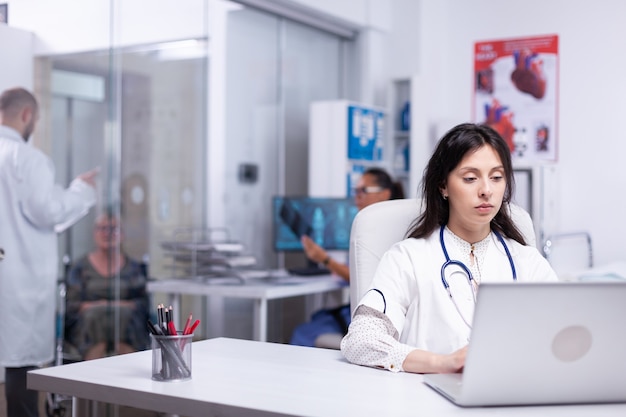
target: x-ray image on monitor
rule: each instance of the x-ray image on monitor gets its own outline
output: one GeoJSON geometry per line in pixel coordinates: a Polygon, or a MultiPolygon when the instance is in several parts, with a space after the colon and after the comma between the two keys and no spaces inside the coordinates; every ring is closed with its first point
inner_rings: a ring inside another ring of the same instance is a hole
{"type": "Polygon", "coordinates": [[[319,245],[328,250],[349,250],[349,238],[352,222],[358,210],[352,199],[346,198],[284,197],[279,195],[273,199],[274,250],[279,251],[303,251],[300,239],[304,235],[308,236],[319,245]]]}

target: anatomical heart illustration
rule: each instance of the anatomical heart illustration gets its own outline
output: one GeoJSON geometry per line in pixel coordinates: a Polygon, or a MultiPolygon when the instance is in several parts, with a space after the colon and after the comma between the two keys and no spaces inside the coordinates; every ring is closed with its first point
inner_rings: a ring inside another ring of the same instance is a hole
{"type": "Polygon", "coordinates": [[[554,35],[475,42],[474,47],[473,102],[473,121],[491,126],[503,137],[509,146],[514,164],[531,164],[537,161],[557,161],[558,141],[558,87],[559,75],[558,36],[554,35]]]}
{"type": "Polygon", "coordinates": [[[517,89],[534,97],[539,100],[544,97],[546,89],[546,79],[542,69],[542,61],[537,54],[528,49],[520,51],[514,51],[513,55],[515,64],[515,69],[511,74],[511,79],[517,89]]]}

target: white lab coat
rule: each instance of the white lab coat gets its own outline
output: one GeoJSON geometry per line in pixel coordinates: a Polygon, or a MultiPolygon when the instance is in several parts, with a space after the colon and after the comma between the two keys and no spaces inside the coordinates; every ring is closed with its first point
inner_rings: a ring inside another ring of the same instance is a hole
{"type": "MultiPolygon", "coordinates": [[[[371,286],[379,291],[369,291],[359,303],[385,312],[399,334],[399,343],[437,353],[448,354],[468,344],[470,330],[448,296],[441,279],[441,268],[445,260],[437,230],[425,239],[407,239],[396,244],[382,257],[371,286]],[[383,304],[380,293],[385,294],[383,304]]],[[[505,239],[516,269],[518,282],[539,281],[557,281],[557,276],[546,260],[534,247],[524,246],[510,239],[505,239]]],[[[509,260],[501,244],[492,232],[492,238],[486,251],[480,273],[481,282],[513,282],[512,271],[509,260]]],[[[451,286],[455,285],[454,299],[466,319],[471,324],[474,306],[471,288],[458,267],[451,266],[446,269],[446,276],[451,286]]],[[[463,259],[446,230],[446,248],[451,259],[463,259]]]]}
{"type": "Polygon", "coordinates": [[[77,178],[66,190],[54,184],[54,168],[52,162],[43,152],[24,142],[17,131],[0,124],[0,246],[5,252],[5,258],[0,263],[0,365],[6,367],[21,367],[42,364],[53,360],[54,350],[56,289],[58,261],[57,238],[53,226],[82,217],[95,202],[95,189],[77,178]]]}

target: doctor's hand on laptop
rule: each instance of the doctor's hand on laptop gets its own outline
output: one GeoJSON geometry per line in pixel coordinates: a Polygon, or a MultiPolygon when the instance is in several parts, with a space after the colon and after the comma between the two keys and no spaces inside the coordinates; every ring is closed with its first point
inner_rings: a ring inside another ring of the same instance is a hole
{"type": "Polygon", "coordinates": [[[450,354],[444,355],[417,349],[410,352],[406,357],[402,365],[405,372],[430,373],[455,373],[462,372],[465,364],[466,355],[468,346],[466,346],[450,354]]]}

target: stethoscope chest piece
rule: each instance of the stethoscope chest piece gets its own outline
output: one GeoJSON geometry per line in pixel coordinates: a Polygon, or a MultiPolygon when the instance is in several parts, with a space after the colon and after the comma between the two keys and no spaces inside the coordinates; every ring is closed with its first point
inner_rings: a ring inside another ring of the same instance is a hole
{"type": "MultiPolygon", "coordinates": [[[[471,328],[469,321],[465,318],[452,294],[448,280],[446,278],[446,269],[452,267],[456,267],[460,270],[455,270],[456,273],[460,272],[464,274],[467,282],[471,289],[474,303],[476,302],[476,297],[478,286],[469,268],[461,261],[451,259],[447,251],[444,240],[444,235],[445,225],[440,226],[440,243],[445,259],[444,263],[442,264],[440,273],[442,283],[449,297],[452,301],[459,314],[467,326],[471,328]]],[[[495,230],[493,232],[502,245],[509,261],[511,267],[513,280],[516,281],[517,277],[515,266],[509,249],[501,235],[495,230]]]]}

